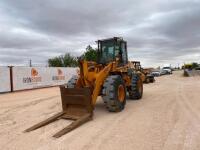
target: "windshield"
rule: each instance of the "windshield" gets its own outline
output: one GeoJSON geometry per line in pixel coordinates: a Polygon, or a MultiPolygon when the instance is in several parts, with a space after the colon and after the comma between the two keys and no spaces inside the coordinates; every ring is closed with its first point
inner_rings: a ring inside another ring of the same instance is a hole
{"type": "Polygon", "coordinates": [[[110,41],[106,42],[108,41],[100,43],[102,44],[101,47],[101,53],[100,60],[102,63],[106,63],[114,60],[114,51],[115,53],[114,48],[115,50],[114,43],[110,41]]]}

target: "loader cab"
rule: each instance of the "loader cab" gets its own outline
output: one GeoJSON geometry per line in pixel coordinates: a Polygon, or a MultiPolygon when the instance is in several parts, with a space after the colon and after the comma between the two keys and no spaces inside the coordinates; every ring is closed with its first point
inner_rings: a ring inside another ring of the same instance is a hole
{"type": "Polygon", "coordinates": [[[139,61],[131,61],[131,62],[134,66],[135,69],[139,71],[143,70],[142,69],[141,65],[139,61]]]}
{"type": "Polygon", "coordinates": [[[127,42],[123,40],[124,39],[117,37],[116,37],[108,39],[100,40],[97,41],[98,45],[98,50],[97,63],[102,64],[107,64],[111,62],[116,60],[117,57],[119,60],[119,65],[124,65],[128,63],[127,52],[127,42]]]}

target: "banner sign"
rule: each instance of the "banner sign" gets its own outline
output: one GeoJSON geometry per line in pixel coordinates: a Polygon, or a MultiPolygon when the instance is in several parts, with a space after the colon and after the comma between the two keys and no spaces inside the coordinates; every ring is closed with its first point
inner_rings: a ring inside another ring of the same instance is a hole
{"type": "Polygon", "coordinates": [[[59,67],[61,68],[53,67],[13,67],[13,89],[14,91],[21,90],[39,88],[44,87],[61,85],[67,83],[67,82],[71,77],[71,76],[76,74],[76,68],[65,68],[59,67]]]}
{"type": "Polygon", "coordinates": [[[77,69],[75,68],[49,68],[50,72],[51,73],[49,73],[51,77],[50,82],[51,80],[51,86],[61,85],[67,83],[67,82],[73,75],[77,74],[77,69]]]}
{"type": "Polygon", "coordinates": [[[10,68],[8,67],[0,67],[0,93],[5,92],[10,92],[11,91],[10,76],[10,68]]]}

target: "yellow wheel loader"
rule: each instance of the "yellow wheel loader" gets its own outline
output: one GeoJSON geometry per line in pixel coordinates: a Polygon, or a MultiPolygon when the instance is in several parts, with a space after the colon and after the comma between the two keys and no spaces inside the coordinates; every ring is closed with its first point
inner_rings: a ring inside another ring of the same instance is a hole
{"type": "Polygon", "coordinates": [[[127,93],[129,94],[129,99],[134,99],[138,100],[142,98],[143,92],[143,83],[141,78],[128,60],[127,53],[127,42],[118,36],[113,38],[105,39],[96,41],[98,45],[97,60],[94,62],[90,62],[85,60],[80,57],[79,60],[79,65],[80,71],[78,76],[74,76],[70,79],[66,85],[60,86],[61,95],[62,103],[62,112],[59,113],[33,126],[25,131],[28,132],[36,129],[46,125],[61,118],[75,120],[65,128],[54,135],[57,138],[67,133],[76,128],[82,124],[92,119],[93,111],[95,107],[96,101],[98,96],[101,96],[106,107],[108,111],[113,112],[120,112],[125,108],[127,93]]]}
{"type": "Polygon", "coordinates": [[[135,69],[137,73],[138,74],[139,74],[141,78],[143,83],[146,83],[146,75],[142,72],[142,68],[140,62],[141,61],[131,61],[133,68],[135,68],[135,69]]]}
{"type": "Polygon", "coordinates": [[[140,61],[132,61],[130,62],[134,65],[133,66],[139,75],[141,76],[143,83],[151,83],[155,82],[155,79],[153,75],[151,75],[151,73],[150,69],[145,69],[141,67],[141,65],[140,61]]]}

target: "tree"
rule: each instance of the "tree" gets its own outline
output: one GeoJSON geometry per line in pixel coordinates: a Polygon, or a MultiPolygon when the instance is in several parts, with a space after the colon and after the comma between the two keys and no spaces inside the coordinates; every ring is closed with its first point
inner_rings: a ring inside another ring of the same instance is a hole
{"type": "Polygon", "coordinates": [[[49,59],[48,58],[48,63],[49,67],[64,67],[62,60],[62,56],[58,56],[60,57],[56,57],[49,59]]]}
{"type": "Polygon", "coordinates": [[[84,59],[88,61],[96,61],[97,57],[97,50],[93,48],[89,45],[86,47],[86,51],[84,53],[84,59]]]}
{"type": "Polygon", "coordinates": [[[68,53],[66,53],[63,58],[63,63],[64,67],[74,67],[78,66],[77,58],[72,56],[68,53]]]}
{"type": "MultiPolygon", "coordinates": [[[[69,54],[71,53],[67,53],[64,55],[56,56],[56,57],[48,59],[48,63],[49,67],[76,67],[78,66],[78,62],[77,58],[71,55],[69,54]]],[[[86,48],[86,50],[83,55],[82,55],[85,60],[90,61],[96,61],[97,57],[97,50],[93,48],[89,45],[86,48]]]]}
{"type": "Polygon", "coordinates": [[[193,69],[199,67],[198,63],[193,62],[192,65],[192,67],[193,69]]]}
{"type": "Polygon", "coordinates": [[[74,67],[78,66],[77,58],[73,56],[72,57],[69,53],[65,53],[67,54],[63,55],[49,59],[48,61],[49,67],[74,67]]]}

